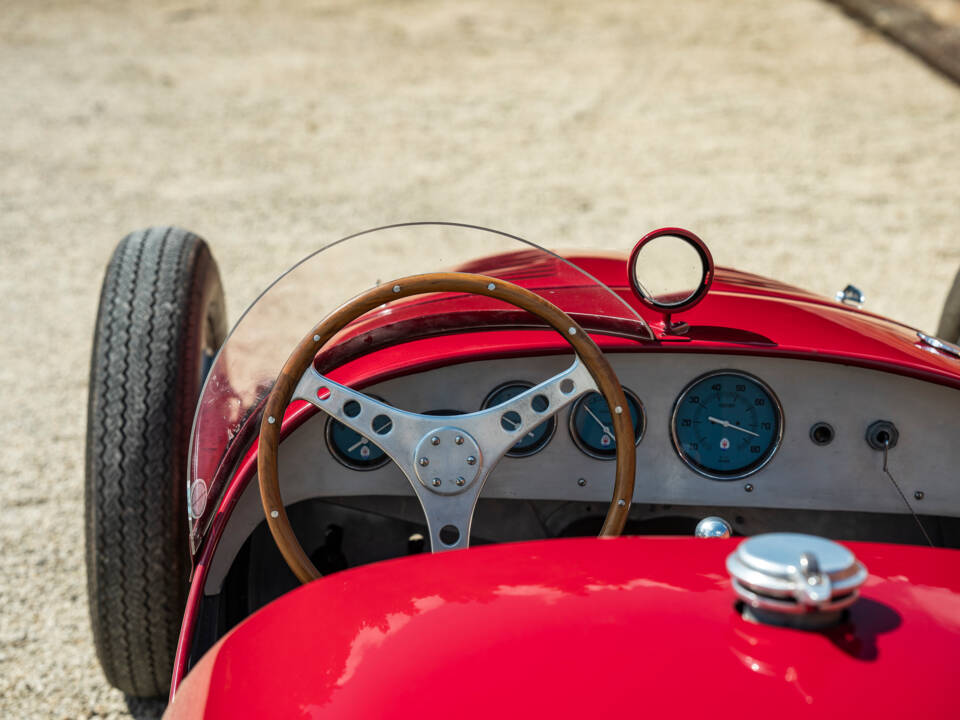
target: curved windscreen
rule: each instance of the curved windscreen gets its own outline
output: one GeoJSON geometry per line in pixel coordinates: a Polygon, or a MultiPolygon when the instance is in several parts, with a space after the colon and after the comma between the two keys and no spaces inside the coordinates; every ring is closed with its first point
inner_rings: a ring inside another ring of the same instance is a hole
{"type": "MultiPolygon", "coordinates": [[[[623,259],[553,252],[518,237],[484,228],[451,223],[413,223],[368,230],[329,244],[305,258],[273,282],[241,316],[214,360],[200,396],[194,421],[189,458],[188,488],[191,548],[198,549],[231,470],[258,433],[259,411],[288,355],[307,332],[337,307],[372,287],[410,275],[443,271],[472,272],[510,281],[538,294],[569,313],[587,330],[644,340],[652,338],[651,330],[624,297],[629,295],[623,259]]],[[[459,312],[452,313],[444,295],[414,297],[394,303],[347,327],[320,352],[326,356],[323,372],[353,358],[358,350],[373,352],[372,337],[383,347],[431,335],[542,326],[534,317],[486,297],[457,298],[459,312]]]]}

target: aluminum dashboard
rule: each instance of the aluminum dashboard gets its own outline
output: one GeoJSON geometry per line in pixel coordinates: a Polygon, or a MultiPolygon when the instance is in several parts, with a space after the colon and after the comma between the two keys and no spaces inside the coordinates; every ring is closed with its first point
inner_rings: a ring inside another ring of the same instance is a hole
{"type": "MultiPolygon", "coordinates": [[[[888,468],[917,513],[960,517],[960,495],[954,473],[960,465],[960,443],[955,442],[954,424],[960,415],[960,390],[903,376],[846,365],[805,360],[734,355],[643,352],[607,355],[625,388],[634,392],[643,403],[647,425],[638,449],[634,502],[694,506],[867,512],[908,514],[910,510],[883,470],[883,453],[871,448],[865,439],[867,427],[876,420],[891,420],[899,429],[899,443],[889,451],[888,468]],[[716,481],[697,473],[680,460],[671,438],[671,417],[676,399],[692,379],[715,370],[742,371],[763,380],[778,397],[783,410],[783,434],[778,450],[758,472],[737,481],[716,481]],[[816,445],[809,434],[816,422],[830,423],[836,435],[828,445],[816,445]]],[[[504,457],[488,480],[481,497],[610,502],[614,463],[587,456],[574,442],[568,429],[569,407],[557,413],[557,430],[542,450],[529,457],[504,457]]],[[[434,369],[383,382],[364,388],[392,405],[419,413],[444,408],[470,412],[480,408],[491,389],[510,381],[540,382],[570,365],[571,355],[478,361],[434,369]]],[[[328,415],[318,412],[287,438],[280,447],[279,469],[285,505],[315,497],[384,496],[414,497],[407,481],[392,462],[375,470],[354,471],[344,467],[329,451],[325,436],[328,415]]],[[[252,481],[239,500],[214,564],[222,565],[263,518],[256,481],[252,481]]]]}

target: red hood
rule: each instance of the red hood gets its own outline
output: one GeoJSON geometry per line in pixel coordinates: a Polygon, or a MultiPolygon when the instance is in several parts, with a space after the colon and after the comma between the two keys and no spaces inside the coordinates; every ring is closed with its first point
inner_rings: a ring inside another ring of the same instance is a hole
{"type": "Polygon", "coordinates": [[[847,544],[871,573],[845,624],[822,633],[779,628],[745,622],[737,612],[723,562],[739,541],[684,538],[622,538],[614,540],[576,539],[501,545],[378,563],[321,579],[285,596],[255,614],[215,645],[188,675],[168,712],[168,717],[458,717],[490,719],[500,716],[591,717],[606,711],[617,717],[639,716],[691,718],[705,715],[793,718],[816,712],[819,717],[955,717],[956,650],[960,643],[960,551],[864,543],[847,544]]]}

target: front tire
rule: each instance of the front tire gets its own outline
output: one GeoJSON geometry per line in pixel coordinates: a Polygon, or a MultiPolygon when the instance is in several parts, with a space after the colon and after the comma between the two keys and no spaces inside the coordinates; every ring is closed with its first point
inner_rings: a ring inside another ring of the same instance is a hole
{"type": "Polygon", "coordinates": [[[104,277],[93,345],[88,405],[85,500],[86,552],[89,609],[97,655],[109,682],[130,696],[160,697],[168,691],[188,582],[189,567],[186,496],[187,459],[193,415],[204,373],[226,334],[225,302],[217,265],[206,243],[194,234],[170,226],[132,232],[116,247],[104,277]]]}

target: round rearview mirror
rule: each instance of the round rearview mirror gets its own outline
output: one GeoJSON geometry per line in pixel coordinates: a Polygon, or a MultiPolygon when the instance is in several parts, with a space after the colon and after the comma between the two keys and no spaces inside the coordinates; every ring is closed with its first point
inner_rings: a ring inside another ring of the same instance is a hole
{"type": "Polygon", "coordinates": [[[679,228],[662,228],[646,235],[634,246],[628,265],[629,280],[637,298],[646,305],[668,315],[689,309],[698,303],[707,293],[713,278],[713,259],[704,242],[692,232],[679,228]]]}

